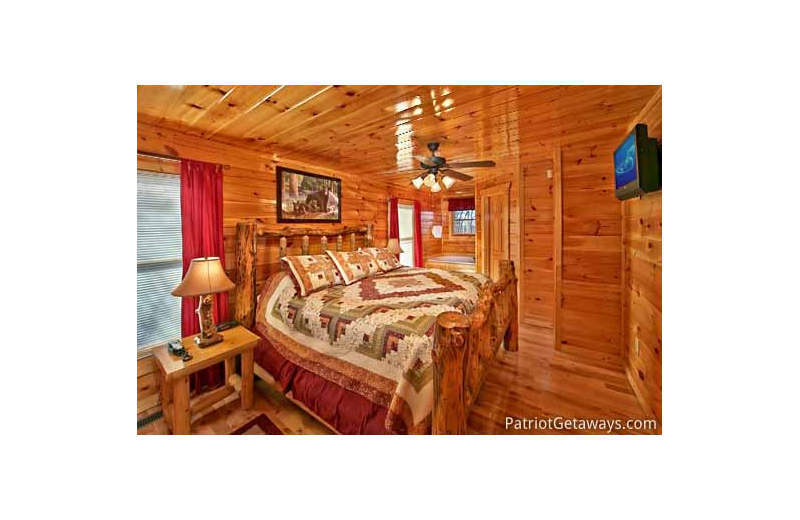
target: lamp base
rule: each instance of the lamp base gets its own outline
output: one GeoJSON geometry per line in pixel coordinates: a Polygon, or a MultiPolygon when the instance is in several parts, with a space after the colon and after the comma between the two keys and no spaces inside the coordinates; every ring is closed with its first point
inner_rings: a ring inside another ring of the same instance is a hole
{"type": "Polygon", "coordinates": [[[198,334],[194,339],[195,344],[200,348],[205,348],[221,342],[223,341],[223,336],[218,333],[208,338],[201,338],[202,334],[198,334]]]}

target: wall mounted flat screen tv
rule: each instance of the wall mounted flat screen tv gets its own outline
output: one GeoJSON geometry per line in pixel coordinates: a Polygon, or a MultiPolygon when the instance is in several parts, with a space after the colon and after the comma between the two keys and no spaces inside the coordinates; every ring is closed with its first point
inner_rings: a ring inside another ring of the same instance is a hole
{"type": "Polygon", "coordinates": [[[615,181],[615,193],[618,199],[623,200],[642,195],[642,193],[661,190],[661,175],[658,157],[658,144],[656,140],[648,137],[646,124],[637,124],[633,131],[626,137],[614,153],[615,181]]]}

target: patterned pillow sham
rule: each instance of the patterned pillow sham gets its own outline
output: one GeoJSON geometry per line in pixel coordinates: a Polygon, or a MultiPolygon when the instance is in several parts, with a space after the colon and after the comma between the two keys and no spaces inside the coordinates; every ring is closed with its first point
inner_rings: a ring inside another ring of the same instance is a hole
{"type": "Polygon", "coordinates": [[[345,285],[349,285],[363,278],[377,274],[379,270],[378,264],[373,256],[364,251],[340,252],[326,251],[335,265],[345,285]]]}
{"type": "Polygon", "coordinates": [[[370,254],[376,261],[380,270],[384,272],[389,272],[402,266],[397,258],[398,257],[386,248],[379,248],[371,247],[363,250],[370,254]]]}
{"type": "Polygon", "coordinates": [[[303,298],[312,292],[337,285],[341,285],[343,281],[337,269],[329,257],[323,254],[318,255],[310,255],[288,256],[281,258],[282,262],[292,276],[299,291],[303,298]]]}

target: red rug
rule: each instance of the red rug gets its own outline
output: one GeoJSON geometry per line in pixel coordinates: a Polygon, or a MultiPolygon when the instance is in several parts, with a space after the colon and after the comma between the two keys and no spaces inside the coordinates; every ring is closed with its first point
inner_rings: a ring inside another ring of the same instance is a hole
{"type": "Polygon", "coordinates": [[[266,416],[268,415],[262,413],[251,420],[242,426],[231,432],[231,435],[281,435],[284,433],[266,416]]]}

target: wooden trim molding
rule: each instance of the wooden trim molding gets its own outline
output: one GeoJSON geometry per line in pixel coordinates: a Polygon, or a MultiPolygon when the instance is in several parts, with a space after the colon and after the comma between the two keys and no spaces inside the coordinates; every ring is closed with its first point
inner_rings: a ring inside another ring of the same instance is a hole
{"type": "Polygon", "coordinates": [[[554,298],[553,302],[554,308],[553,336],[555,348],[559,348],[561,343],[561,304],[563,263],[562,259],[563,237],[563,189],[562,180],[561,145],[555,145],[553,152],[553,181],[554,215],[553,237],[554,245],[553,252],[554,298]]]}

